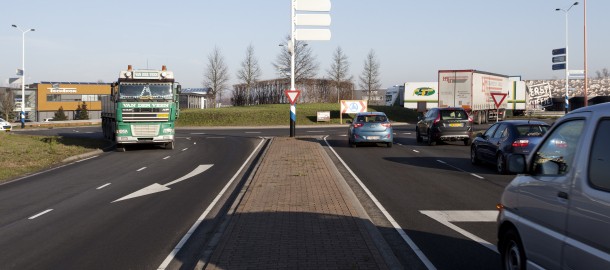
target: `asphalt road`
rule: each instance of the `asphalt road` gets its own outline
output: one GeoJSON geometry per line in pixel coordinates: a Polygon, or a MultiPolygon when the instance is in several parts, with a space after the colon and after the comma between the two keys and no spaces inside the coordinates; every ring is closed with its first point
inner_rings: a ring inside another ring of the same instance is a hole
{"type": "MultiPolygon", "coordinates": [[[[175,150],[157,149],[153,147],[139,147],[123,153],[109,151],[89,159],[67,165],[0,186],[0,263],[2,269],[157,269],[192,226],[260,143],[262,139],[254,137],[215,136],[187,133],[178,137],[175,150]],[[145,193],[150,191],[155,193],[139,196],[137,192],[145,193]],[[184,176],[192,172],[191,178],[184,176]]],[[[77,135],[96,136],[100,133],[88,128],[78,129],[77,135]]],[[[190,264],[193,262],[180,262],[180,255],[173,264],[190,264]]],[[[212,220],[208,219],[202,222],[203,227],[212,220]]],[[[59,132],[68,133],[68,129],[59,132]]]]}
{"type": "MultiPolygon", "coordinates": [[[[262,137],[289,136],[287,128],[259,128],[179,129],[176,149],[172,151],[144,147],[121,153],[107,152],[95,158],[66,166],[0,187],[0,246],[4,252],[0,254],[0,263],[10,269],[47,268],[60,265],[62,269],[157,268],[253,150],[262,137]],[[154,184],[166,184],[196,169],[200,165],[213,165],[202,173],[176,184],[169,186],[170,190],[114,202],[137,191],[154,184]],[[28,219],[40,213],[45,213],[33,219],[28,219]]],[[[395,147],[369,146],[350,148],[347,143],[347,127],[317,127],[297,128],[297,136],[311,136],[326,137],[327,144],[321,141],[379,229],[404,265],[410,265],[411,260],[424,258],[431,269],[500,269],[499,256],[495,250],[495,206],[503,189],[514,176],[497,175],[492,166],[472,166],[469,160],[469,148],[458,142],[431,146],[416,143],[414,125],[395,126],[395,147]],[[397,233],[388,216],[400,227],[413,242],[411,246],[397,233]],[[387,213],[383,213],[366,192],[370,192],[387,213]],[[414,248],[422,251],[419,258],[409,250],[414,248]],[[361,180],[361,186],[354,178],[361,180]]],[[[101,137],[99,127],[29,131],[51,135],[101,137]]],[[[179,254],[169,268],[193,264],[179,254]]],[[[212,226],[212,220],[202,222],[212,226]]],[[[488,126],[479,126],[480,131],[488,126]]]]}

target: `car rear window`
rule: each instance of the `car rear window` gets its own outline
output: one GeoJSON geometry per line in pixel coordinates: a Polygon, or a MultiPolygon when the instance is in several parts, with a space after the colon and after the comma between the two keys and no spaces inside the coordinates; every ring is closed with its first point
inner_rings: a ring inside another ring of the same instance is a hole
{"type": "Polygon", "coordinates": [[[387,117],[384,115],[361,115],[357,117],[356,122],[385,122],[387,121],[387,117]]]}
{"type": "Polygon", "coordinates": [[[442,110],[440,111],[441,115],[441,120],[466,120],[469,118],[468,117],[465,111],[459,110],[442,110]]]}
{"type": "Polygon", "coordinates": [[[544,125],[520,125],[522,126],[517,126],[517,129],[520,136],[525,137],[537,137],[541,136],[545,134],[549,127],[544,125]]]}

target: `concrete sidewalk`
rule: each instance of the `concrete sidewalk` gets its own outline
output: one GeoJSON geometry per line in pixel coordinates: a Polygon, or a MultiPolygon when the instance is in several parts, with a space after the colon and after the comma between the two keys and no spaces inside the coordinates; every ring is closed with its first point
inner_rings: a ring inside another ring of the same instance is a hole
{"type": "Polygon", "coordinates": [[[317,139],[280,137],[274,139],[271,143],[234,213],[230,213],[231,219],[212,255],[209,262],[203,269],[388,269],[397,267],[392,254],[383,253],[385,241],[379,239],[378,233],[359,203],[317,139]]]}

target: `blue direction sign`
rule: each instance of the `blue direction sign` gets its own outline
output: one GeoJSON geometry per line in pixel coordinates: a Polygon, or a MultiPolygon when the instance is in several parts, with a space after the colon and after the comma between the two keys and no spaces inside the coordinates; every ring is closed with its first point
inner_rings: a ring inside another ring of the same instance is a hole
{"type": "Polygon", "coordinates": [[[562,70],[566,69],[566,67],[565,63],[560,63],[562,64],[553,64],[552,66],[552,70],[562,70]]]}
{"type": "Polygon", "coordinates": [[[552,55],[561,55],[566,54],[566,49],[564,48],[560,48],[556,49],[553,49],[552,51],[552,55]]]}

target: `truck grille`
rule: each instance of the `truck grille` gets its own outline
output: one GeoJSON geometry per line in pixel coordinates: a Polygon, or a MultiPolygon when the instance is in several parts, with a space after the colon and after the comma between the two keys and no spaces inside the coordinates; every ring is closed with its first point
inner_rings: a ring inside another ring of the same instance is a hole
{"type": "Polygon", "coordinates": [[[123,116],[123,121],[126,122],[140,122],[161,121],[168,121],[169,117],[169,113],[159,113],[143,112],[125,113],[124,111],[123,116]]]}
{"type": "Polygon", "coordinates": [[[132,134],[133,136],[144,137],[153,137],[158,135],[158,133],[160,126],[158,125],[132,125],[131,128],[132,134]]]}

